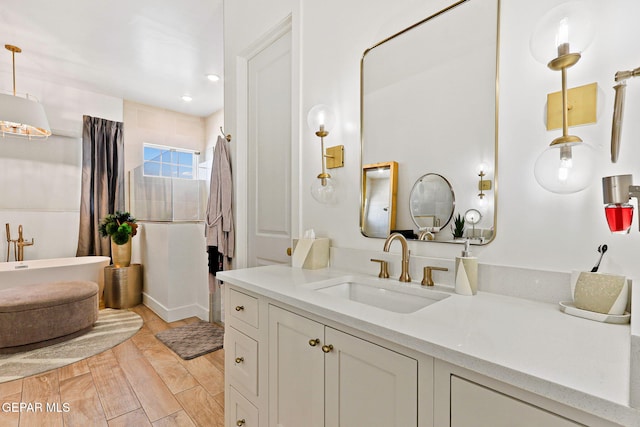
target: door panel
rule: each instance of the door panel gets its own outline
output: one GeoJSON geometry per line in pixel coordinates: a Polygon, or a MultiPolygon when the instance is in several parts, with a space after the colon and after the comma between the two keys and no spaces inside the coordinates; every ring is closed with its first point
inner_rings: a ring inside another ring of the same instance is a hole
{"type": "Polygon", "coordinates": [[[323,325],[274,306],[269,306],[269,425],[283,427],[324,427],[324,354],[321,349],[324,329],[323,325]],[[318,343],[312,346],[309,341],[319,339],[318,343]]]}
{"type": "Polygon", "coordinates": [[[291,89],[291,33],[288,32],[248,60],[248,238],[248,266],[264,265],[291,262],[285,251],[291,245],[291,163],[291,104],[292,100],[291,89]]]}
{"type": "Polygon", "coordinates": [[[325,357],[326,381],[325,399],[326,403],[326,427],[348,426],[358,426],[377,427],[400,426],[406,427],[417,426],[417,384],[418,368],[416,360],[334,329],[327,327],[325,331],[326,345],[333,344],[333,350],[325,357]]]}

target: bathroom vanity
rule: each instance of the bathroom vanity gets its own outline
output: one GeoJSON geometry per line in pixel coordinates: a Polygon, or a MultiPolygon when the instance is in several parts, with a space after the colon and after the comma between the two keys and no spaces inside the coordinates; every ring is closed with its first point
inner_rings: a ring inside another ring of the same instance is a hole
{"type": "Polygon", "coordinates": [[[630,368],[630,326],[605,324],[561,314],[556,305],[483,292],[471,297],[453,294],[450,287],[437,285],[428,290],[418,284],[331,269],[307,270],[281,266],[269,266],[218,273],[228,287],[225,346],[226,358],[226,426],[437,426],[508,426],[517,420],[517,426],[588,426],[640,425],[640,412],[629,406],[630,368]]]}

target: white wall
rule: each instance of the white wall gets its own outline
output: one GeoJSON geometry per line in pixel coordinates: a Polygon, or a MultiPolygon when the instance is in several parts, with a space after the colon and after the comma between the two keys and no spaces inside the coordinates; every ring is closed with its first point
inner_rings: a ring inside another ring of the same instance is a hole
{"type": "MultiPolygon", "coordinates": [[[[143,303],[150,307],[164,319],[170,321],[196,315],[204,319],[208,319],[208,295],[206,243],[204,237],[204,225],[198,222],[178,223],[155,223],[141,220],[140,237],[133,240],[133,248],[132,259],[143,263],[144,279],[143,303]]],[[[141,165],[143,160],[143,144],[148,143],[200,151],[203,155],[207,144],[205,125],[207,119],[175,112],[129,101],[124,102],[125,138],[125,170],[128,172],[141,165]]],[[[178,202],[174,207],[176,214],[182,205],[178,202]]],[[[133,216],[137,215],[134,207],[129,207],[133,216]]]]}
{"type": "Polygon", "coordinates": [[[199,223],[143,223],[139,239],[144,278],[143,303],[153,309],[160,317],[169,322],[193,316],[197,316],[204,320],[208,319],[209,305],[207,276],[208,272],[207,263],[208,258],[205,249],[206,244],[203,234],[203,225],[199,223]]]}
{"type": "MultiPolygon", "coordinates": [[[[560,132],[545,130],[543,115],[547,93],[560,90],[560,74],[535,61],[529,52],[529,38],[537,21],[561,0],[502,0],[501,11],[499,150],[497,237],[490,245],[473,248],[481,262],[547,270],[590,269],[596,261],[598,244],[608,243],[609,249],[601,268],[640,277],[638,217],[630,236],[610,235],[604,218],[601,191],[601,176],[634,172],[640,184],[640,165],[633,163],[640,153],[640,120],[635,119],[640,113],[640,81],[629,81],[620,161],[610,165],[608,151],[613,100],[613,77],[616,71],[638,67],[635,43],[640,37],[640,29],[633,18],[640,15],[640,3],[633,0],[615,0],[610,2],[584,1],[594,12],[598,30],[593,43],[576,66],[569,70],[569,87],[595,82],[599,84],[600,108],[597,124],[573,128],[572,132],[597,147],[599,163],[593,175],[591,187],[579,194],[561,196],[547,192],[536,183],[532,172],[535,159],[560,132]]],[[[360,151],[359,138],[359,62],[364,50],[380,40],[442,8],[451,1],[369,0],[298,2],[293,0],[225,1],[225,131],[240,134],[233,145],[237,188],[243,185],[244,140],[241,129],[237,129],[237,96],[243,85],[236,78],[236,62],[253,43],[288,16],[292,15],[294,42],[294,68],[300,71],[300,108],[294,120],[300,124],[300,135],[294,135],[294,142],[299,139],[302,175],[300,179],[301,220],[298,232],[313,227],[317,235],[330,237],[335,247],[381,250],[383,241],[361,237],[358,220],[360,151]],[[345,168],[332,170],[332,175],[341,181],[344,192],[341,202],[335,206],[318,205],[307,192],[317,173],[317,138],[306,126],[306,112],[317,103],[330,104],[336,111],[340,120],[326,144],[345,144],[345,168]]],[[[452,259],[458,253],[459,247],[447,244],[412,242],[412,254],[452,259]]],[[[244,205],[240,196],[236,207],[242,212],[244,205]]]]}
{"type": "Polygon", "coordinates": [[[208,116],[205,120],[205,132],[206,148],[200,160],[211,164],[213,157],[213,152],[218,136],[221,136],[220,127],[224,127],[224,110],[220,110],[208,116]]]}
{"type": "MultiPolygon", "coordinates": [[[[35,95],[42,102],[54,135],[45,140],[29,140],[13,137],[0,138],[0,236],[0,261],[6,261],[7,245],[3,224],[10,223],[12,239],[18,239],[18,225],[23,225],[25,239],[35,238],[35,244],[24,248],[25,260],[75,256],[78,236],[82,154],[82,115],[88,115],[122,122],[123,115],[121,99],[54,84],[28,77],[21,77],[19,91],[35,95]]],[[[0,74],[1,81],[10,81],[10,75],[0,74]]]]}
{"type": "Polygon", "coordinates": [[[143,163],[143,143],[147,143],[199,151],[203,151],[205,147],[205,135],[204,118],[188,115],[129,101],[124,101],[124,117],[125,129],[124,133],[125,151],[125,171],[130,171],[143,163]]]}

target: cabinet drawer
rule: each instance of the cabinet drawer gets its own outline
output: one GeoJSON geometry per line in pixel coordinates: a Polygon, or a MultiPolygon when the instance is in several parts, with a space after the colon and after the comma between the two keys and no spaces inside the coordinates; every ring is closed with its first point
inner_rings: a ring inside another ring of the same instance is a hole
{"type": "Polygon", "coordinates": [[[230,413],[228,419],[230,424],[229,427],[241,426],[244,427],[259,427],[259,412],[257,408],[236,390],[232,387],[230,387],[229,398],[229,407],[230,413]]]}
{"type": "Polygon", "coordinates": [[[256,397],[258,393],[258,342],[231,327],[228,327],[225,339],[225,357],[229,358],[227,365],[229,367],[228,374],[230,378],[230,383],[242,391],[250,393],[256,397]]]}
{"type": "Polygon", "coordinates": [[[229,297],[230,316],[243,322],[255,328],[258,328],[258,302],[256,298],[242,293],[230,288],[229,297]]]}

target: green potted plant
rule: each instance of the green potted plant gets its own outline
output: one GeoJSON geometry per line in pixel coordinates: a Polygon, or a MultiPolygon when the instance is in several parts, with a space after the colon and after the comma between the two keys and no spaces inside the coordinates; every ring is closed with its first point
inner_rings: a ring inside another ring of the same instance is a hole
{"type": "Polygon", "coordinates": [[[465,220],[461,215],[459,212],[454,219],[454,224],[451,225],[452,233],[454,239],[458,239],[463,237],[465,224],[465,220]]]}
{"type": "Polygon", "coordinates": [[[131,260],[131,238],[137,234],[137,228],[136,219],[132,217],[129,212],[123,212],[117,211],[113,214],[108,214],[100,223],[98,231],[102,237],[109,237],[111,240],[111,254],[113,263],[115,267],[129,267],[131,260]]]}

